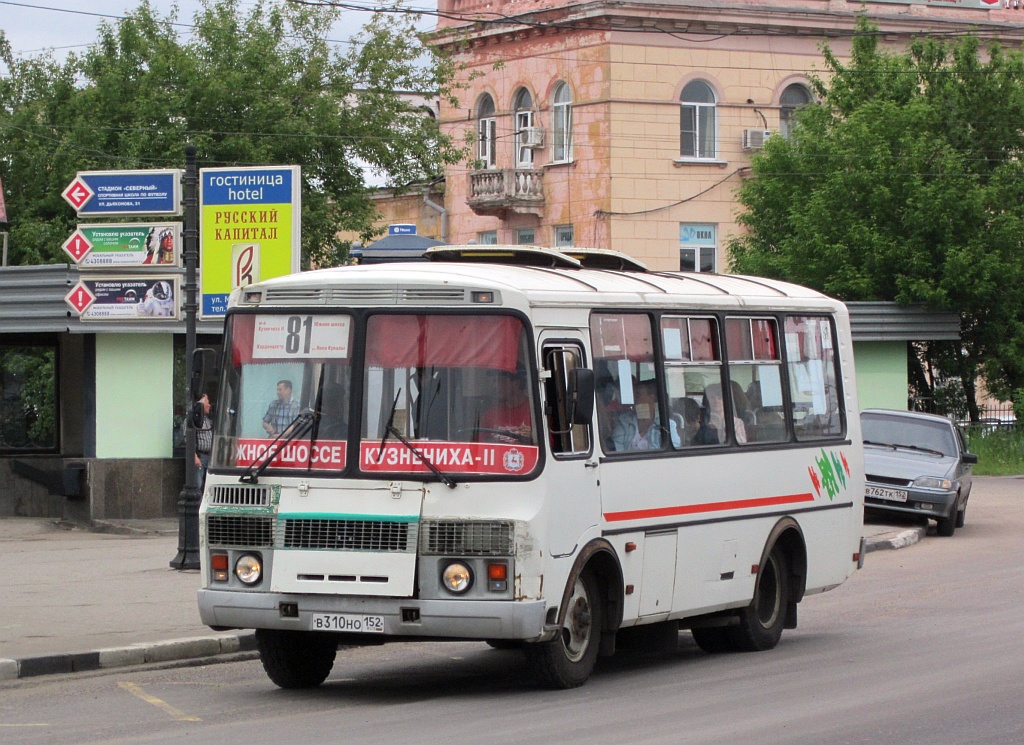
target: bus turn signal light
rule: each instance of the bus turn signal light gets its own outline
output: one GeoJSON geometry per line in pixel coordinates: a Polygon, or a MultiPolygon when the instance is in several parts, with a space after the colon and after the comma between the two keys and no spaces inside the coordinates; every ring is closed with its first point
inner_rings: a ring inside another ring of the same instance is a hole
{"type": "Polygon", "coordinates": [[[210,559],[212,578],[215,581],[228,581],[228,556],[225,554],[211,554],[210,559]]]}
{"type": "Polygon", "coordinates": [[[508,565],[504,562],[487,563],[488,587],[489,591],[502,592],[507,591],[508,587],[507,577],[508,573],[508,565]]]}

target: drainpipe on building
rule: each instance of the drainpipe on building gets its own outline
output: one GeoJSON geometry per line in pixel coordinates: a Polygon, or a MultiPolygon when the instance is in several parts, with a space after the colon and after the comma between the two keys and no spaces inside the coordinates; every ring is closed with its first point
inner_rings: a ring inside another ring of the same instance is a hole
{"type": "Polygon", "coordinates": [[[423,192],[423,201],[425,205],[436,211],[440,214],[440,222],[441,226],[440,235],[440,240],[446,244],[448,240],[447,211],[444,207],[430,200],[430,187],[426,187],[423,192]]]}

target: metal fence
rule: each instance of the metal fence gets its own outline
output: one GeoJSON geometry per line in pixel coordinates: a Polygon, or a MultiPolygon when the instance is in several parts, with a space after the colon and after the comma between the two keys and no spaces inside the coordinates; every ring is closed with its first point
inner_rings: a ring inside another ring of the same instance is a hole
{"type": "Polygon", "coordinates": [[[949,417],[962,426],[975,428],[985,431],[1015,429],[1017,424],[1012,403],[1004,402],[991,404],[980,407],[979,414],[979,421],[973,424],[969,419],[966,410],[951,410],[940,402],[926,398],[910,398],[909,403],[909,410],[934,413],[949,417]]]}

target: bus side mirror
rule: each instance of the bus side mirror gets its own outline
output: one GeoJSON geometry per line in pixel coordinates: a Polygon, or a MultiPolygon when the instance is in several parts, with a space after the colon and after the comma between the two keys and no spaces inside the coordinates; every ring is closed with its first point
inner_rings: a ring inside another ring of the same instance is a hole
{"type": "Polygon", "coordinates": [[[567,383],[567,399],[570,410],[568,419],[571,424],[590,425],[592,420],[595,396],[595,376],[592,370],[584,368],[576,368],[569,371],[567,383]]]}
{"type": "Polygon", "coordinates": [[[190,416],[191,424],[194,429],[201,429],[203,424],[204,416],[204,408],[201,401],[195,401],[192,405],[190,416]]]}
{"type": "Polygon", "coordinates": [[[192,370],[189,391],[192,398],[188,412],[189,420],[194,428],[199,428],[203,425],[204,414],[203,407],[199,400],[203,396],[206,376],[205,363],[207,354],[212,354],[214,350],[206,348],[197,348],[193,351],[192,360],[192,370]]]}

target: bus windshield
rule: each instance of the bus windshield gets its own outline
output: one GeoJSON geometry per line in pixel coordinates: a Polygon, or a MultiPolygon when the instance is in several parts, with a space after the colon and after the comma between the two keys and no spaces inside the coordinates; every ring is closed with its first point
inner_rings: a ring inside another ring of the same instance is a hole
{"type": "Polygon", "coordinates": [[[269,458],[268,468],[338,475],[352,468],[366,474],[414,474],[433,479],[427,459],[445,474],[524,475],[535,469],[539,456],[528,338],[522,321],[510,315],[468,315],[379,313],[366,317],[365,334],[355,334],[357,319],[349,314],[260,314],[233,314],[229,320],[225,370],[212,467],[247,468],[269,458]],[[356,350],[356,338],[366,339],[363,349],[356,350]],[[361,370],[352,370],[356,359],[363,361],[361,370]]]}

